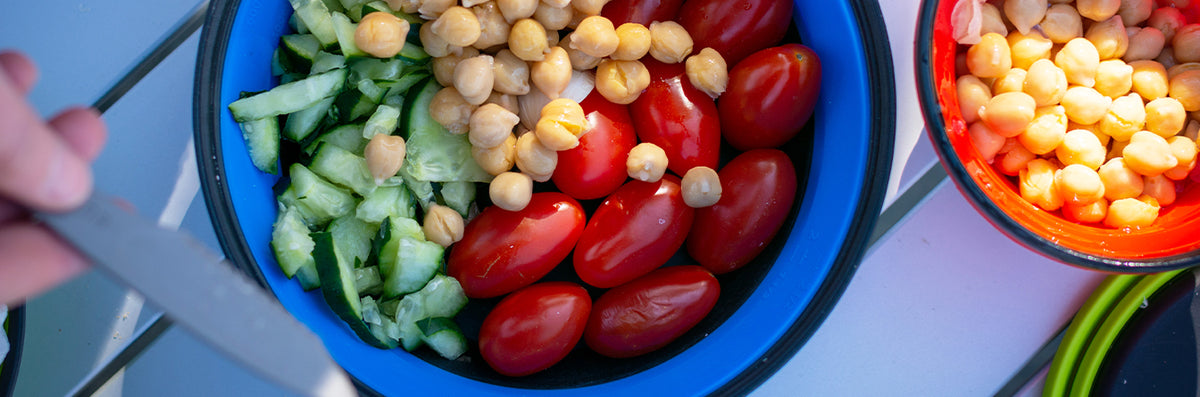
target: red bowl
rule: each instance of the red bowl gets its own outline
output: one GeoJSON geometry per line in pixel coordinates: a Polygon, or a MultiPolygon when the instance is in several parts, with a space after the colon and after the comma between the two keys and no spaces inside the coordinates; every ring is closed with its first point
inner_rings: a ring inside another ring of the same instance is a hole
{"type": "Polygon", "coordinates": [[[1077,223],[1066,219],[1057,211],[1045,211],[1022,198],[1012,179],[1000,173],[984,160],[972,143],[967,131],[968,126],[961,116],[956,90],[955,64],[957,52],[963,49],[953,39],[950,18],[955,1],[922,0],[918,22],[915,56],[918,91],[928,134],[948,174],[968,201],[998,229],[1019,244],[1055,260],[1083,268],[1119,273],[1145,273],[1172,270],[1200,264],[1200,182],[1188,181],[1178,193],[1176,202],[1164,208],[1153,225],[1134,230],[1115,229],[1077,223]]]}

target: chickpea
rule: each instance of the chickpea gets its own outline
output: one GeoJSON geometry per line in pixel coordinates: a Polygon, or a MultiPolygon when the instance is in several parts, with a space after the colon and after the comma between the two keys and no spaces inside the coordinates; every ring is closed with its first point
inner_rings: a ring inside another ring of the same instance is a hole
{"type": "Polygon", "coordinates": [[[573,69],[581,71],[593,69],[597,67],[603,58],[595,57],[575,48],[572,43],[574,39],[574,31],[565,36],[559,46],[563,48],[567,53],[573,69]]]}
{"type": "Polygon", "coordinates": [[[1176,198],[1176,190],[1174,181],[1162,175],[1150,177],[1144,177],[1144,187],[1143,194],[1153,198],[1158,202],[1160,206],[1167,206],[1173,204],[1176,198]]]}
{"type": "Polygon", "coordinates": [[[1006,142],[1006,138],[994,132],[984,123],[977,122],[970,125],[968,130],[968,134],[975,147],[985,161],[991,164],[1006,142]]]}
{"type": "Polygon", "coordinates": [[[725,91],[729,79],[726,61],[716,50],[706,47],[696,54],[688,58],[685,63],[685,68],[690,82],[698,89],[715,99],[725,91]]]}
{"type": "Polygon", "coordinates": [[[549,47],[559,46],[561,40],[559,31],[555,30],[547,30],[547,42],[549,47]]]}
{"type": "Polygon", "coordinates": [[[1038,106],[1057,105],[1063,98],[1068,88],[1068,84],[1064,72],[1048,59],[1039,59],[1030,67],[1023,82],[1022,91],[1034,98],[1038,106]]]}
{"type": "Polygon", "coordinates": [[[362,18],[355,29],[354,42],[359,49],[375,57],[382,58],[390,58],[398,54],[405,44],[405,39],[410,28],[408,22],[389,13],[381,12],[372,12],[362,18]]]}
{"type": "Polygon", "coordinates": [[[1104,198],[1104,186],[1096,170],[1080,164],[1071,164],[1061,169],[1055,176],[1055,182],[1064,202],[1076,205],[1085,205],[1104,198]]]}
{"type": "Polygon", "coordinates": [[[677,22],[669,21],[657,21],[650,24],[649,29],[651,36],[651,45],[648,53],[659,61],[670,64],[683,62],[693,49],[693,40],[687,31],[677,22]]]}
{"type": "Polygon", "coordinates": [[[469,104],[478,106],[484,103],[493,90],[495,75],[493,71],[494,57],[485,54],[462,60],[455,67],[453,86],[469,104]]]}
{"type": "Polygon", "coordinates": [[[1156,7],[1154,0],[1122,0],[1118,10],[1118,14],[1127,26],[1135,26],[1140,24],[1148,19],[1150,15],[1156,7]]]}
{"type": "Polygon", "coordinates": [[[1098,171],[1100,177],[1105,186],[1105,198],[1110,201],[1114,201],[1127,198],[1134,198],[1142,194],[1144,183],[1142,176],[1125,165],[1124,158],[1118,157],[1106,162],[1098,171]]]}
{"type": "Polygon", "coordinates": [[[1152,60],[1158,56],[1162,51],[1165,43],[1165,36],[1158,29],[1151,27],[1144,28],[1134,28],[1137,30],[1128,37],[1128,47],[1122,59],[1128,62],[1143,60],[1152,60]]]}
{"type": "Polygon", "coordinates": [[[1124,96],[1129,93],[1132,88],[1132,80],[1133,68],[1120,59],[1111,59],[1100,62],[1097,72],[1094,88],[1100,93],[1113,99],[1124,96]]]}
{"type": "Polygon", "coordinates": [[[1146,115],[1144,106],[1140,97],[1134,93],[1123,97],[1116,98],[1103,119],[1099,123],[1100,131],[1118,141],[1127,141],[1135,133],[1139,131],[1144,127],[1146,115]]]}
{"type": "Polygon", "coordinates": [[[650,77],[648,70],[640,61],[623,61],[606,59],[601,61],[596,70],[596,81],[595,89],[603,96],[611,102],[619,104],[628,104],[636,100],[649,85],[650,77]]]}
{"type": "Polygon", "coordinates": [[[531,199],[533,187],[533,180],[527,175],[522,173],[512,172],[503,172],[495,177],[489,184],[489,196],[493,204],[502,209],[509,211],[521,211],[528,205],[531,199]]]}
{"type": "Polygon", "coordinates": [[[591,16],[599,15],[603,6],[611,0],[572,0],[571,4],[578,13],[591,16]]]}
{"type": "MultiPolygon", "coordinates": [[[[960,111],[965,122],[970,123],[974,123],[980,119],[979,114],[980,109],[991,99],[992,95],[990,88],[977,77],[969,74],[958,77],[957,81],[956,88],[959,101],[960,111]]],[[[710,49],[701,50],[701,55],[710,49]]],[[[689,63],[693,62],[689,59],[689,63]]]]}
{"type": "Polygon", "coordinates": [[[1166,43],[1172,42],[1177,30],[1186,24],[1186,20],[1179,9],[1171,7],[1160,7],[1152,12],[1147,22],[1148,26],[1156,28],[1164,34],[1166,43]]]}
{"type": "Polygon", "coordinates": [[[1022,145],[1014,138],[1008,138],[1004,147],[998,155],[995,160],[1001,173],[1010,176],[1018,176],[1020,172],[1026,168],[1029,162],[1037,158],[1037,156],[1031,152],[1022,145]]]}
{"type": "Polygon", "coordinates": [[[519,20],[529,18],[533,16],[540,3],[539,0],[496,0],[497,6],[507,22],[511,24],[519,20]]]}
{"type": "Polygon", "coordinates": [[[1096,48],[1099,56],[1101,60],[1121,58],[1128,48],[1129,42],[1129,38],[1119,14],[1103,21],[1092,24],[1087,30],[1084,37],[1091,42],[1096,48]]]}
{"type": "Polygon", "coordinates": [[[1189,62],[1185,63],[1181,63],[1173,66],[1167,69],[1167,75],[1168,79],[1172,78],[1183,72],[1193,70],[1200,70],[1200,63],[1194,62],[1189,62]]]}
{"type": "Polygon", "coordinates": [[[1077,129],[1066,133],[1062,142],[1055,150],[1056,157],[1063,165],[1082,165],[1094,170],[1102,166],[1106,158],[1106,149],[1096,135],[1087,130],[1077,129]]]}
{"type": "Polygon", "coordinates": [[[439,18],[443,13],[456,4],[456,0],[419,0],[420,6],[419,4],[418,12],[423,19],[432,20],[439,18]]]}
{"type": "Polygon", "coordinates": [[[543,2],[552,7],[557,8],[566,8],[570,5],[572,0],[542,0],[543,2]]]}
{"type": "Polygon", "coordinates": [[[1096,73],[1099,66],[1099,54],[1095,46],[1085,38],[1076,38],[1067,42],[1055,56],[1055,64],[1065,72],[1069,83],[1090,87],[1094,86],[1096,73]]]}
{"type": "Polygon", "coordinates": [[[1025,147],[1035,154],[1041,155],[1053,152],[1065,139],[1067,124],[1065,112],[1061,106],[1049,106],[1038,108],[1034,119],[1017,138],[1025,147]]]}
{"type": "Polygon", "coordinates": [[[1178,163],[1176,167],[1164,172],[1163,175],[1168,178],[1174,180],[1182,180],[1187,179],[1197,162],[1197,148],[1196,141],[1186,136],[1175,136],[1167,139],[1169,145],[1173,154],[1176,158],[1178,163]]]}
{"type": "Polygon", "coordinates": [[[445,40],[434,32],[431,23],[423,23],[418,32],[422,46],[426,53],[436,58],[450,55],[454,52],[454,48],[458,48],[451,45],[445,40]]]}
{"type": "Polygon", "coordinates": [[[509,34],[509,48],[513,54],[522,60],[532,62],[541,61],[545,59],[545,54],[549,48],[546,30],[539,22],[531,19],[522,19],[513,24],[509,34]]]}
{"type": "Polygon", "coordinates": [[[986,123],[995,132],[1006,137],[1014,137],[1021,134],[1034,118],[1036,107],[1036,101],[1030,96],[1022,92],[1006,92],[994,96],[980,111],[981,120],[986,123]]]}
{"type": "Polygon", "coordinates": [[[607,57],[615,52],[619,44],[619,38],[611,21],[604,17],[596,15],[583,19],[572,34],[571,46],[589,55],[600,58],[607,57]]]}
{"type": "Polygon", "coordinates": [[[497,92],[494,91],[488,98],[483,105],[490,104],[495,104],[515,114],[519,114],[519,103],[516,96],[497,92]]]}
{"type": "Polygon", "coordinates": [[[564,49],[556,46],[551,48],[542,61],[534,61],[531,66],[531,83],[548,97],[552,99],[558,98],[565,89],[569,82],[573,71],[571,66],[569,57],[564,49]]]}
{"type": "Polygon", "coordinates": [[[454,81],[455,70],[459,62],[479,55],[478,51],[470,46],[466,48],[461,48],[461,54],[452,54],[442,57],[434,58],[431,62],[431,68],[435,77],[439,84],[445,87],[452,86],[454,81]]]}
{"type": "Polygon", "coordinates": [[[1178,161],[1172,152],[1169,144],[1162,137],[1147,131],[1140,131],[1133,135],[1129,143],[1122,152],[1127,167],[1144,176],[1156,176],[1178,165],[1178,161]]]}
{"type": "Polygon", "coordinates": [[[472,156],[480,167],[491,175],[498,175],[504,172],[511,170],[515,164],[516,154],[516,146],[517,138],[514,134],[510,133],[503,143],[497,146],[490,148],[486,148],[475,146],[472,147],[472,156]]]}
{"type": "Polygon", "coordinates": [[[415,14],[419,12],[420,0],[385,0],[391,10],[396,11],[400,11],[409,14],[415,14]]]}
{"type": "Polygon", "coordinates": [[[1115,16],[1120,7],[1121,0],[1076,0],[1076,6],[1080,15],[1093,21],[1103,21],[1115,16]]]}
{"type": "Polygon", "coordinates": [[[537,122],[535,132],[543,145],[552,150],[566,150],[576,147],[579,142],[578,138],[587,130],[587,121],[580,105],[571,99],[559,98],[548,103],[542,108],[539,121],[537,122]]]}
{"type": "Polygon", "coordinates": [[[476,107],[470,103],[453,87],[445,87],[438,92],[432,99],[429,110],[432,118],[453,134],[462,134],[468,132],[468,125],[470,116],[474,111],[476,107]]]}
{"type": "Polygon", "coordinates": [[[682,198],[687,206],[694,208],[702,208],[712,206],[718,202],[722,193],[722,186],[717,172],[711,168],[703,166],[698,166],[690,169],[686,172],[681,181],[682,198]]]}
{"type": "Polygon", "coordinates": [[[1168,68],[1173,66],[1177,64],[1173,54],[1173,49],[1170,46],[1164,47],[1162,51],[1154,60],[1159,63],[1163,66],[1168,68]]]}
{"type": "Polygon", "coordinates": [[[1182,105],[1178,100],[1168,97],[1156,99],[1145,105],[1146,119],[1145,129],[1165,138],[1169,138],[1181,132],[1185,126],[1187,119],[1187,115],[1182,105]]]}
{"type": "Polygon", "coordinates": [[[980,42],[971,46],[967,51],[966,60],[967,67],[971,74],[981,78],[994,78],[1003,76],[1012,66],[1012,56],[1008,41],[1002,36],[992,33],[981,35],[980,42]]]}
{"type": "Polygon", "coordinates": [[[1049,39],[1055,43],[1065,43],[1074,38],[1083,36],[1082,18],[1074,7],[1068,4],[1056,4],[1049,7],[1040,25],[1042,30],[1049,39]]]}
{"type": "Polygon", "coordinates": [[[992,91],[993,95],[997,95],[1008,92],[1022,92],[1025,80],[1028,75],[1026,70],[1018,68],[1011,68],[1003,76],[995,79],[992,84],[992,91]]]}
{"type": "Polygon", "coordinates": [[[368,169],[374,178],[377,186],[382,184],[384,180],[396,175],[403,164],[406,152],[406,145],[404,139],[398,136],[383,134],[375,134],[368,142],[364,149],[364,155],[368,169]]]}
{"type": "Polygon", "coordinates": [[[650,48],[651,42],[651,37],[650,30],[643,25],[636,23],[624,23],[616,28],[615,32],[617,35],[619,43],[616,49],[611,55],[612,59],[621,60],[639,60],[647,54],[650,48]]]}
{"type": "Polygon", "coordinates": [[[1090,125],[1099,122],[1106,114],[1113,100],[1103,95],[1091,87],[1073,86],[1067,90],[1062,99],[1061,104],[1064,107],[1066,114],[1071,121],[1081,124],[1090,125]]]}
{"type": "Polygon", "coordinates": [[[1087,131],[1097,138],[1103,146],[1107,147],[1109,142],[1111,141],[1111,137],[1108,136],[1099,131],[1099,127],[1094,124],[1088,125],[1084,125],[1072,122],[1068,122],[1068,131],[1079,130],[1087,131]]]}
{"type": "Polygon", "coordinates": [[[661,179],[665,172],[668,164],[668,159],[664,150],[655,144],[647,142],[643,142],[631,149],[628,155],[626,163],[628,175],[634,179],[646,182],[655,182],[661,179]]]}
{"type": "Polygon", "coordinates": [[[472,46],[482,50],[505,44],[508,42],[508,36],[510,32],[511,26],[502,15],[496,2],[489,0],[471,8],[479,22],[481,29],[481,34],[472,46]]]}
{"type": "Polygon", "coordinates": [[[1156,201],[1152,198],[1144,200],[1132,198],[1124,198],[1126,199],[1115,200],[1111,202],[1104,224],[1110,227],[1117,228],[1133,228],[1147,226],[1151,225],[1157,217],[1160,207],[1156,201]]]}
{"type": "Polygon", "coordinates": [[[1163,65],[1155,61],[1134,61],[1129,64],[1133,69],[1132,78],[1132,90],[1140,95],[1146,100],[1151,101],[1168,95],[1169,90],[1167,73],[1163,65]]]}
{"type": "Polygon", "coordinates": [[[565,6],[559,7],[550,4],[545,1],[541,1],[533,14],[533,18],[548,30],[561,30],[567,27],[574,16],[574,8],[565,6]]]}
{"type": "Polygon", "coordinates": [[[1010,23],[1021,33],[1029,33],[1033,27],[1040,23],[1043,19],[1047,10],[1048,5],[1046,0],[1006,0],[1003,5],[1004,12],[1010,23]]]}
{"type": "Polygon", "coordinates": [[[1019,173],[1019,190],[1022,197],[1028,201],[1047,211],[1053,211],[1062,207],[1064,201],[1055,182],[1055,176],[1057,169],[1050,161],[1043,159],[1034,159],[1028,163],[1026,168],[1019,173]]]}
{"type": "Polygon", "coordinates": [[[424,233],[427,240],[438,244],[443,247],[447,247],[461,240],[463,236],[465,226],[463,216],[456,211],[448,207],[434,203],[425,215],[422,227],[424,233]]]}
{"type": "Polygon", "coordinates": [[[1109,146],[1109,152],[1106,157],[1106,161],[1109,161],[1113,159],[1122,157],[1124,148],[1130,143],[1127,139],[1126,141],[1111,140],[1111,144],[1109,146]]]}
{"type": "Polygon", "coordinates": [[[1077,222],[1084,223],[1097,223],[1103,221],[1107,214],[1109,204],[1106,199],[1102,198],[1091,203],[1082,205],[1076,205],[1066,202],[1062,208],[1063,214],[1067,219],[1077,222]]]}
{"type": "Polygon", "coordinates": [[[1034,62],[1041,59],[1049,59],[1054,43],[1043,35],[1041,32],[1035,30],[1027,33],[1022,33],[1018,31],[1010,32],[1006,39],[1010,48],[1010,54],[1012,61],[1012,67],[1029,70],[1034,62]]]}
{"type": "Polygon", "coordinates": [[[534,180],[540,182],[545,182],[549,180],[557,166],[558,158],[558,154],[555,150],[548,148],[541,143],[536,133],[526,133],[517,138],[515,162],[517,167],[523,172],[527,174],[534,180]]]}
{"type": "Polygon", "coordinates": [[[482,32],[480,22],[475,13],[469,9],[459,6],[452,6],[444,12],[433,22],[431,28],[433,32],[444,39],[451,45],[462,47],[472,46],[480,36],[482,32]]]}
{"type": "Polygon", "coordinates": [[[996,33],[1002,36],[1007,36],[1009,31],[1001,12],[995,5],[988,3],[979,4],[982,18],[980,34],[992,33],[996,33]]]}
{"type": "Polygon", "coordinates": [[[495,147],[503,143],[512,132],[513,128],[520,122],[519,117],[514,113],[496,104],[486,104],[476,109],[472,114],[469,121],[469,139],[472,145],[487,148],[495,147]]]}
{"type": "Polygon", "coordinates": [[[493,87],[495,91],[505,94],[514,95],[524,95],[529,93],[530,89],[530,68],[528,64],[519,58],[508,49],[502,49],[495,56],[493,65],[494,83],[493,87]]]}
{"type": "Polygon", "coordinates": [[[1173,98],[1177,99],[1184,107],[1186,111],[1191,112],[1200,111],[1200,70],[1190,70],[1181,73],[1169,79],[1168,86],[1168,95],[1173,98]]]}

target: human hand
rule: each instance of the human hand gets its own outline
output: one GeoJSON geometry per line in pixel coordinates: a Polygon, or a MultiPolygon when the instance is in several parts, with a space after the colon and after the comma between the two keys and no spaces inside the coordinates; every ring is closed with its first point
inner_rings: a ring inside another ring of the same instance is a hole
{"type": "Polygon", "coordinates": [[[95,109],[80,107],[70,108],[44,121],[25,99],[38,77],[37,67],[27,57],[17,52],[0,51],[0,304],[15,304],[26,298],[44,291],[79,273],[87,267],[87,261],[71,247],[46,228],[31,220],[29,210],[64,211],[77,207],[90,195],[93,183],[90,164],[99,154],[107,135],[105,124],[95,109]]]}

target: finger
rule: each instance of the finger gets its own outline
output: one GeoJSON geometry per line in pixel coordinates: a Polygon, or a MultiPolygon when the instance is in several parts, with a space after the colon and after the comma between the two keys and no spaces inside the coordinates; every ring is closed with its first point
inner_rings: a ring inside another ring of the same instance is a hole
{"type": "Polygon", "coordinates": [[[32,61],[22,53],[14,51],[0,51],[0,71],[4,72],[23,96],[29,94],[37,80],[39,74],[38,70],[32,61]]]}
{"type": "Polygon", "coordinates": [[[73,152],[65,142],[47,126],[7,79],[0,77],[0,194],[21,205],[43,210],[58,211],[70,209],[82,203],[89,196],[92,186],[92,174],[85,161],[73,152]]]}
{"type": "Polygon", "coordinates": [[[60,283],[80,273],[87,268],[87,263],[81,256],[46,229],[26,221],[19,221],[0,228],[0,280],[4,280],[4,288],[0,288],[0,304],[13,303],[43,292],[60,283]]]}
{"type": "Polygon", "coordinates": [[[107,137],[107,129],[98,112],[94,108],[76,107],[64,111],[53,117],[49,122],[50,127],[57,131],[62,138],[75,154],[81,157],[88,162],[93,161],[99,154],[107,137]]]}

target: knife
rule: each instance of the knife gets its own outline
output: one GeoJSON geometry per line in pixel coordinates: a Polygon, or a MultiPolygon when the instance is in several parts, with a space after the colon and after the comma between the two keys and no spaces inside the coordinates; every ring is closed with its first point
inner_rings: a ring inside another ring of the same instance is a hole
{"type": "Polygon", "coordinates": [[[97,192],[76,210],[62,213],[37,213],[33,215],[115,280],[138,292],[178,324],[201,340],[265,379],[293,392],[306,396],[357,396],[348,377],[326,351],[319,338],[293,317],[272,297],[247,277],[237,271],[227,262],[184,233],[167,231],[117,205],[113,198],[97,192]]]}

